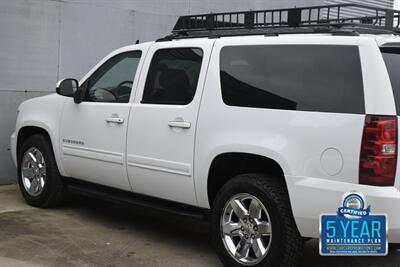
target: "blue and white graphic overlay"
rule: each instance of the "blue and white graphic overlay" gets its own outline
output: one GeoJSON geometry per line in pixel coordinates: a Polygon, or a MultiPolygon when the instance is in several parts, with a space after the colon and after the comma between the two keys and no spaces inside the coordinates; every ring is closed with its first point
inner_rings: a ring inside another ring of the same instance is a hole
{"type": "Polygon", "coordinates": [[[336,214],[327,214],[321,215],[320,224],[320,255],[346,255],[350,256],[375,255],[387,255],[388,242],[387,239],[387,219],[385,214],[371,214],[371,206],[367,206],[366,199],[362,193],[358,192],[351,192],[344,195],[342,201],[342,206],[339,207],[336,214]]]}

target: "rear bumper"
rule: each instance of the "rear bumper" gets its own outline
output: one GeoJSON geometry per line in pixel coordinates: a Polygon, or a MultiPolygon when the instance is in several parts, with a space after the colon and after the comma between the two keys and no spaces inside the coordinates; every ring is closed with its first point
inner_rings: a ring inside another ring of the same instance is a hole
{"type": "Polygon", "coordinates": [[[301,235],[305,237],[319,238],[319,219],[321,214],[328,213],[334,214],[341,205],[342,198],[344,193],[352,191],[358,191],[363,193],[366,197],[367,205],[371,205],[371,213],[387,214],[388,224],[388,235],[389,243],[400,243],[400,191],[395,187],[382,187],[353,184],[328,180],[324,179],[312,178],[286,177],[288,181],[297,181],[293,183],[288,182],[288,186],[291,203],[295,220],[301,235]]]}

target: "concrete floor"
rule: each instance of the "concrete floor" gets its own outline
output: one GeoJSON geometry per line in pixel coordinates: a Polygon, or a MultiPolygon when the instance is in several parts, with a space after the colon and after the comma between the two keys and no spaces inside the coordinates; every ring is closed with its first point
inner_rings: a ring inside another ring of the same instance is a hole
{"type": "MultiPolygon", "coordinates": [[[[104,202],[80,197],[76,197],[68,201],[63,207],[49,210],[36,209],[26,205],[22,199],[16,186],[0,186],[0,266],[18,267],[23,266],[101,266],[107,267],[124,266],[147,267],[151,266],[186,267],[221,267],[213,249],[208,232],[208,227],[207,223],[195,221],[177,216],[136,208],[119,207],[104,202]]],[[[392,251],[388,257],[319,257],[317,240],[312,240],[307,243],[302,267],[309,266],[375,266],[400,267],[400,252],[392,251]]]]}

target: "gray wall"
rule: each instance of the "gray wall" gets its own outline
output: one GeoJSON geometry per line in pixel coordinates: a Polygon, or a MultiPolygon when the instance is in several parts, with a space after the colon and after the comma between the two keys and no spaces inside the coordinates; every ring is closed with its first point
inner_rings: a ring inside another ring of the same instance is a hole
{"type": "Polygon", "coordinates": [[[80,78],[97,62],[108,53],[117,48],[133,43],[138,39],[142,42],[156,39],[169,33],[179,15],[212,12],[287,7],[307,5],[322,4],[324,0],[306,0],[302,1],[288,0],[133,0],[106,1],[101,0],[0,0],[0,153],[0,183],[9,183],[15,181],[15,169],[12,163],[9,151],[9,137],[13,131],[16,115],[16,110],[20,102],[30,98],[53,92],[57,81],[61,78],[70,77],[80,78]]]}

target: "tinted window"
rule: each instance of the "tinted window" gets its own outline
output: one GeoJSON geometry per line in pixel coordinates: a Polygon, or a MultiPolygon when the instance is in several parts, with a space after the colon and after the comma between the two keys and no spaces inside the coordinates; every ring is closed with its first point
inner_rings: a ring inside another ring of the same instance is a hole
{"type": "Polygon", "coordinates": [[[94,73],[85,84],[86,90],[84,101],[99,102],[111,102],[128,103],[130,96],[134,78],[141,56],[141,51],[134,51],[120,54],[110,59],[106,62],[97,70],[94,73]]]}
{"type": "Polygon", "coordinates": [[[397,114],[400,115],[400,77],[399,73],[400,67],[400,49],[398,48],[382,48],[381,51],[388,71],[392,86],[396,106],[397,114]]]}
{"type": "Polygon", "coordinates": [[[195,95],[200,71],[203,53],[201,49],[195,48],[176,48],[174,49],[163,49],[156,51],[152,59],[146,81],[142,103],[163,104],[177,104],[184,105],[190,103],[195,95]]]}
{"type": "Polygon", "coordinates": [[[221,50],[220,61],[220,74],[223,100],[227,105],[262,108],[347,113],[364,113],[363,83],[358,48],[354,46],[308,45],[264,45],[262,46],[237,46],[225,47],[221,50]]]}

